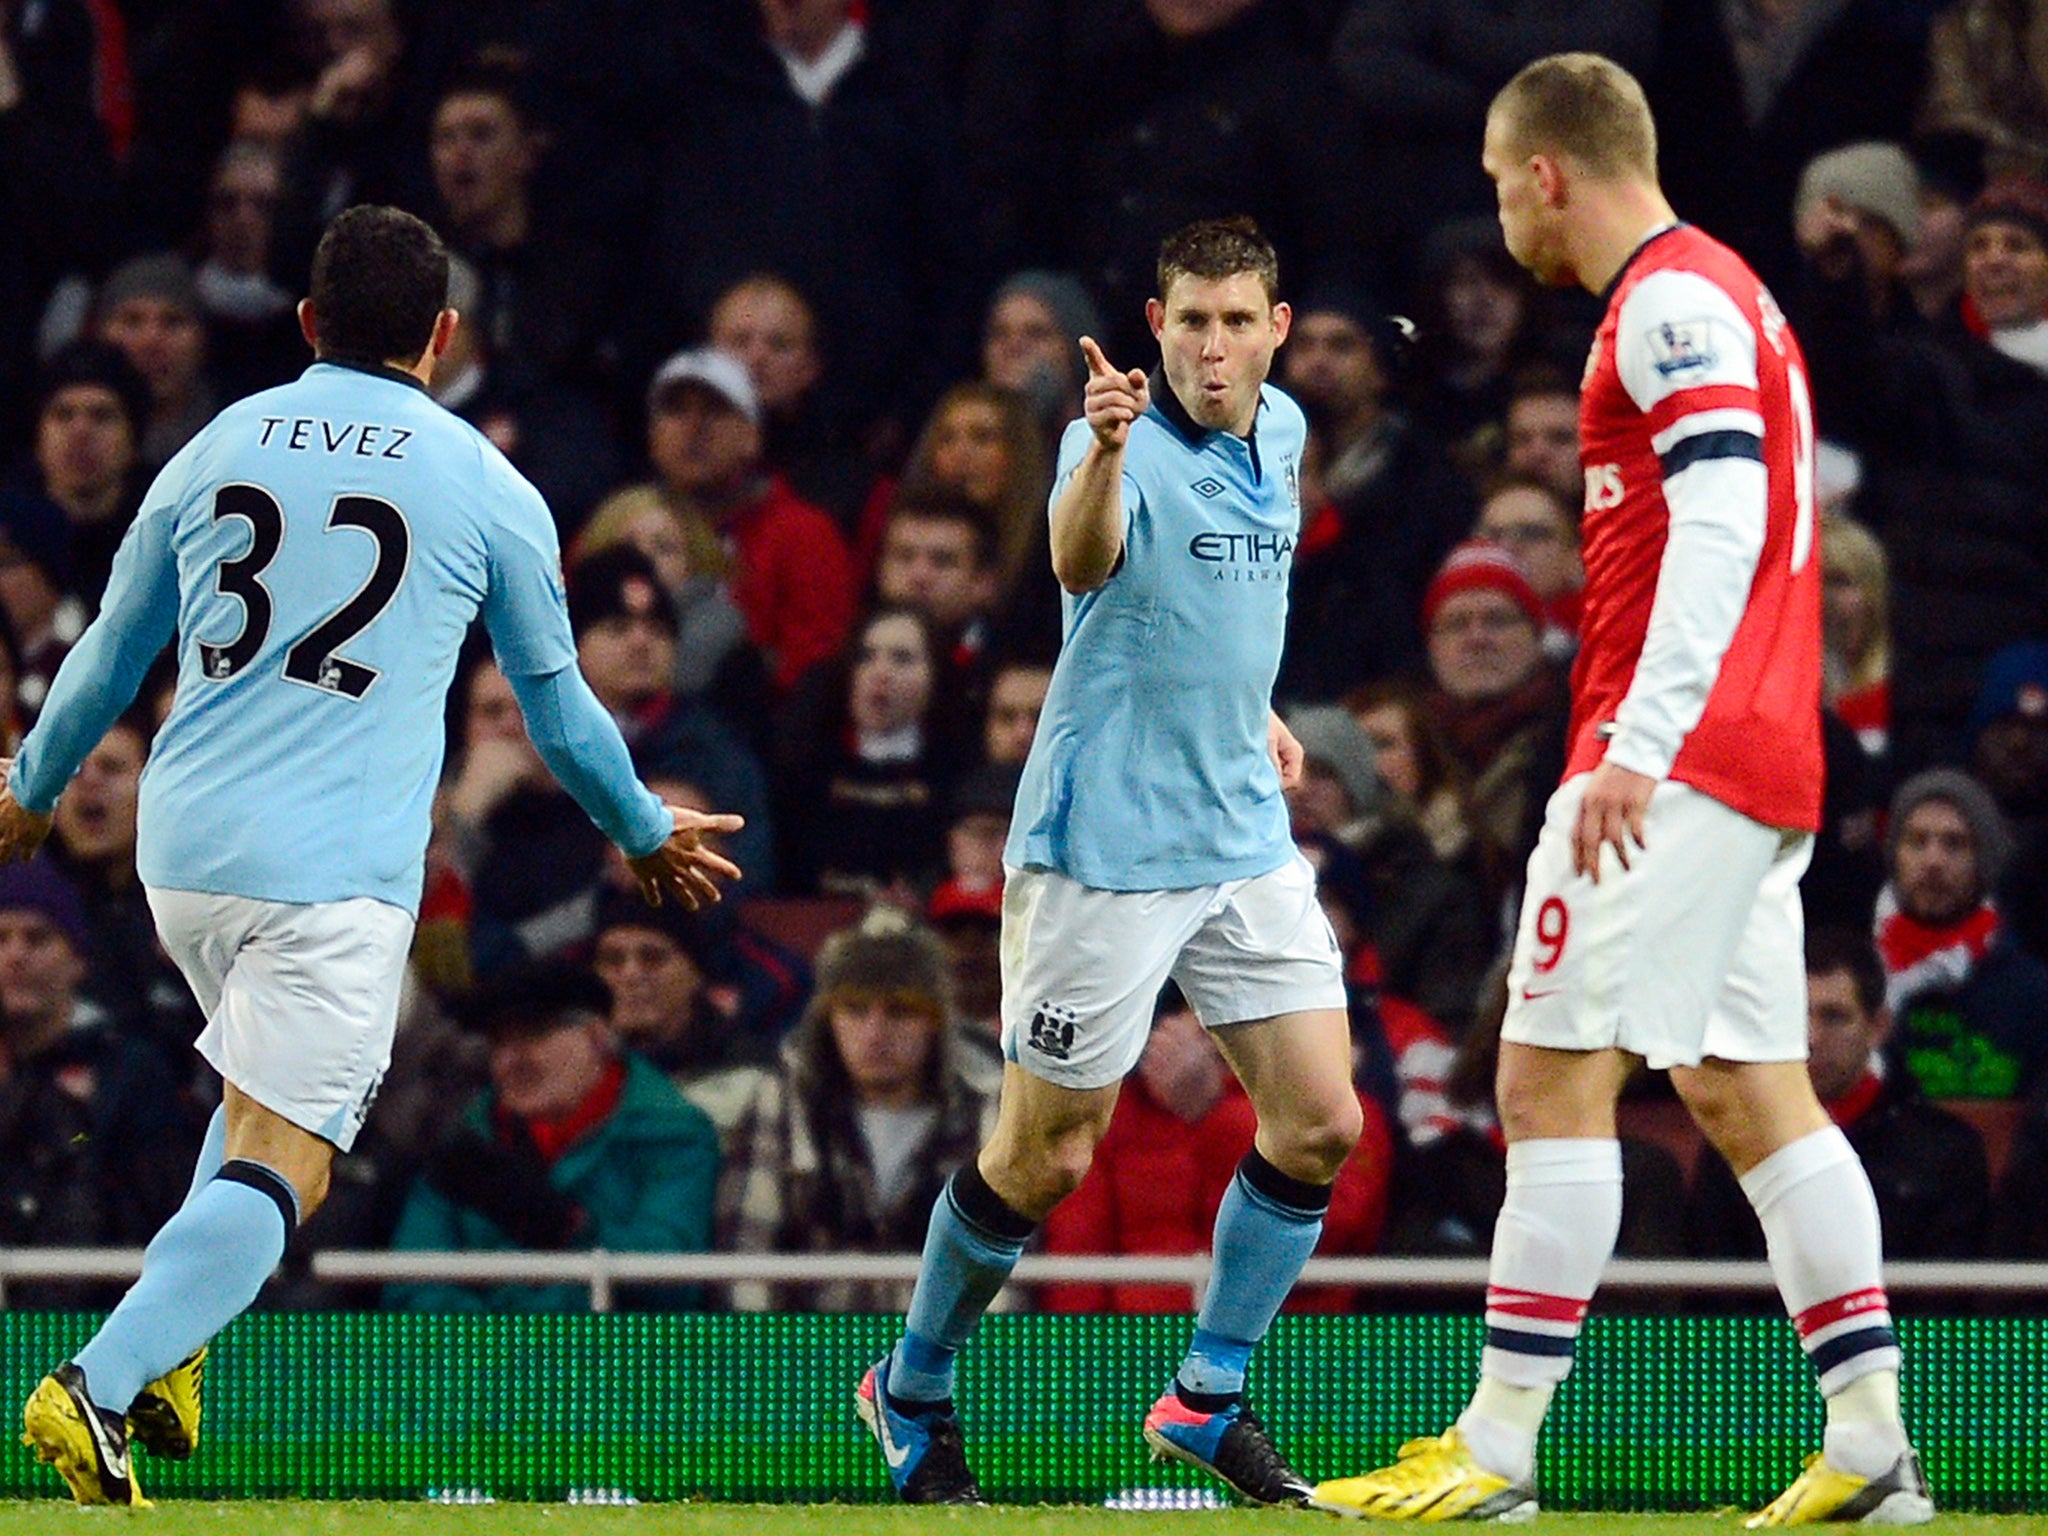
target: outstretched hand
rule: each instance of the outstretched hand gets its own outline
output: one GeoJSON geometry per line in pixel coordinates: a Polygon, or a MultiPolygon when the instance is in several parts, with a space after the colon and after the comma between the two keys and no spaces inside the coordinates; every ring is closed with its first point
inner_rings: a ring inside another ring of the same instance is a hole
{"type": "Polygon", "coordinates": [[[704,844],[705,834],[727,834],[740,831],[745,821],[736,814],[704,813],[668,804],[675,826],[668,839],[650,854],[627,861],[648,904],[659,907],[665,894],[672,894],[691,911],[719,902],[722,894],[714,877],[735,881],[743,878],[739,867],[704,844]]]}
{"type": "Polygon", "coordinates": [[[17,803],[5,781],[12,768],[12,759],[0,759],[0,864],[24,861],[33,856],[50,833],[52,822],[51,815],[28,811],[17,803]]]}
{"type": "Polygon", "coordinates": [[[1131,426],[1150,407],[1149,386],[1141,370],[1120,371],[1111,366],[1095,340],[1085,335],[1078,340],[1090,371],[1084,390],[1084,416],[1102,447],[1119,450],[1125,443],[1131,426]]]}

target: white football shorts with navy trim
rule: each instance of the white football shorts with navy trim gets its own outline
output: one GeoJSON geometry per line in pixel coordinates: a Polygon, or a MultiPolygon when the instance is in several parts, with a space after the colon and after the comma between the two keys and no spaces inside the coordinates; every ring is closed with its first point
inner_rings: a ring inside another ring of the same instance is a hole
{"type": "Polygon", "coordinates": [[[1317,898],[1313,866],[1296,850],[1286,863],[1264,875],[1184,890],[1125,892],[1089,888],[1051,869],[1007,869],[1001,939],[1003,1053],[1006,1058],[1043,1080],[1082,1091],[1117,1083],[1134,1068],[1148,1039],[1157,995],[1171,976],[1205,1027],[1212,1028],[1312,1010],[1346,1007],[1340,947],[1317,898]]]}
{"type": "Polygon", "coordinates": [[[227,1081],[282,1118],[346,1151],[352,1146],[388,1066],[415,919],[405,910],[369,897],[301,905],[155,887],[146,892],[163,944],[189,984],[207,1020],[196,1049],[227,1081]]]}

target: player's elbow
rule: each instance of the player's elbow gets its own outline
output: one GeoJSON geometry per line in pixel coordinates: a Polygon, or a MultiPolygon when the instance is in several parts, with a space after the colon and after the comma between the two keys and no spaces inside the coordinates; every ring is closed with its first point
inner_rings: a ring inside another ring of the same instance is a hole
{"type": "Polygon", "coordinates": [[[1078,596],[1100,588],[1114,571],[1118,551],[1104,551],[1086,546],[1076,549],[1054,548],[1052,561],[1054,574],[1065,592],[1078,596]]]}

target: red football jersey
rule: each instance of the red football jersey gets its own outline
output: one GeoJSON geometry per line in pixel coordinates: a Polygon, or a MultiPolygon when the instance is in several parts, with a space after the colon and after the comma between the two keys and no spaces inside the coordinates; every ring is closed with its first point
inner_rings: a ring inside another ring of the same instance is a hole
{"type": "Polygon", "coordinates": [[[1811,403],[1801,351],[1774,299],[1734,251],[1682,224],[1646,239],[1614,285],[1586,367],[1579,420],[1587,490],[1581,534],[1586,573],[1567,774],[1590,770],[1606,755],[1636,771],[1685,782],[1757,821],[1780,828],[1818,830],[1823,784],[1821,729],[1821,574],[1816,525],[1811,403]]]}

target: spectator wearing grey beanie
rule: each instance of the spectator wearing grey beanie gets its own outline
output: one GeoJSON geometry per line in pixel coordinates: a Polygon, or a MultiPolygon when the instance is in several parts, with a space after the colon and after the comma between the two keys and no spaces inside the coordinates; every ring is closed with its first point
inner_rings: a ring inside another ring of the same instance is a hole
{"type": "Polygon", "coordinates": [[[145,478],[152,475],[212,418],[221,403],[208,372],[208,330],[192,268],[182,256],[168,251],[134,257],[110,273],[95,299],[95,333],[121,349],[148,383],[152,409],[140,432],[141,468],[145,478]]]}
{"type": "Polygon", "coordinates": [[[1929,1098],[2011,1098],[2030,1089],[2048,1056],[2048,967],[2016,946],[1991,895],[2011,851],[2011,832],[1986,788],[1957,769],[1935,769],[1907,779],[1894,796],[1887,845],[1888,880],[1876,907],[1875,936],[1886,974],[1886,1002],[1896,1016],[1895,1053],[1929,1098]]]}
{"type": "Polygon", "coordinates": [[[1099,308],[1079,279],[1067,273],[1030,268],[1011,275],[998,286],[986,312],[982,352],[983,376],[990,382],[1019,393],[1031,404],[1034,414],[1053,436],[1080,412],[1081,388],[1087,373],[1077,342],[1081,335],[1101,335],[1103,322],[1099,308]]]}

